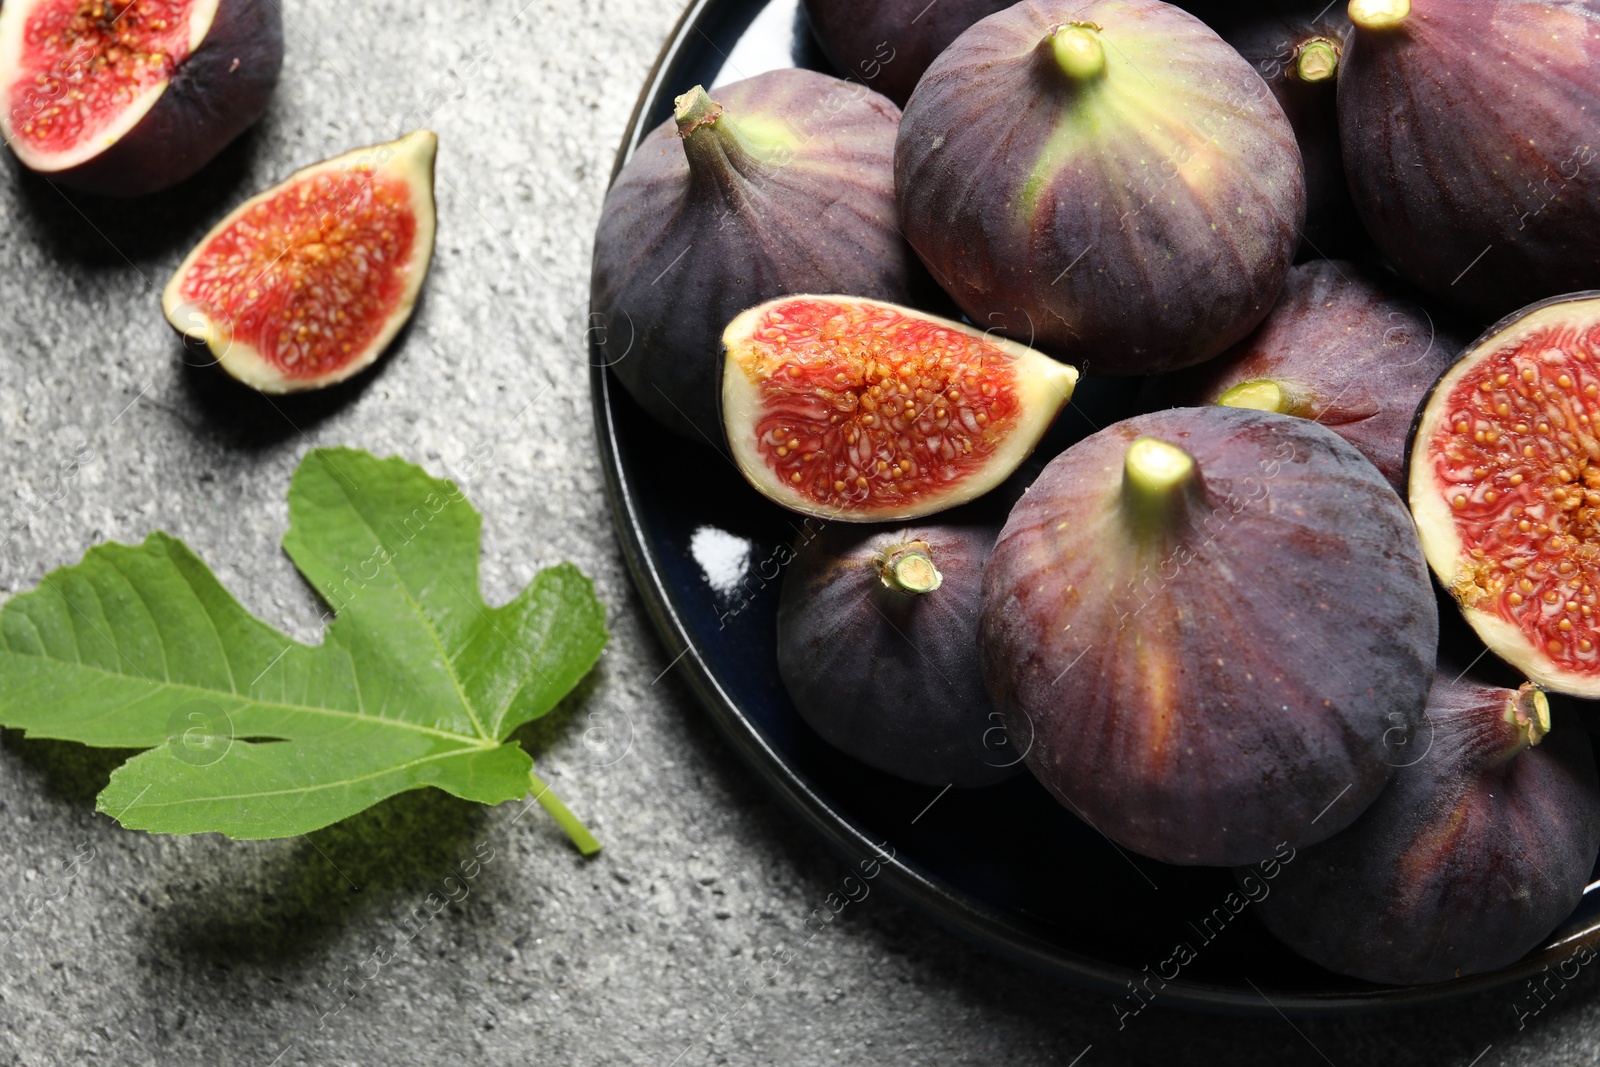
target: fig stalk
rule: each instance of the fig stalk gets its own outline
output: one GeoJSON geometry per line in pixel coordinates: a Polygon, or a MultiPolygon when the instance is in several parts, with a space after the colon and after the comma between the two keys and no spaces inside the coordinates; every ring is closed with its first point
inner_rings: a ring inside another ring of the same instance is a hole
{"type": "Polygon", "coordinates": [[[1373,31],[1390,30],[1402,25],[1410,14],[1411,6],[1410,0],[1351,0],[1348,9],[1349,18],[1360,28],[1373,31]]]}
{"type": "Polygon", "coordinates": [[[1279,382],[1269,379],[1253,379],[1235,385],[1224,392],[1216,401],[1217,405],[1273,412],[1281,414],[1295,414],[1295,405],[1290,396],[1279,382]]]}
{"type": "Polygon", "coordinates": [[[939,589],[943,582],[943,577],[932,559],[931,548],[926,541],[913,541],[885,547],[873,560],[885,588],[909,595],[922,595],[939,589]]]}
{"type": "Polygon", "coordinates": [[[1169,527],[1174,516],[1179,512],[1184,491],[1195,482],[1196,472],[1194,458],[1177,446],[1153,437],[1140,437],[1130,444],[1125,455],[1123,485],[1123,502],[1130,520],[1143,537],[1151,535],[1169,527]]]}
{"type": "Polygon", "coordinates": [[[1105,49],[1099,35],[1099,28],[1091,23],[1074,23],[1060,27],[1051,34],[1051,48],[1056,64],[1073,82],[1086,83],[1104,75],[1106,62],[1105,49]]]}
{"type": "Polygon", "coordinates": [[[745,195],[743,184],[781,157],[785,144],[781,136],[762,137],[747,124],[726,113],[723,105],[712,99],[703,86],[697,86],[675,99],[674,120],[686,154],[692,182],[703,185],[729,204],[741,202],[745,195]]]}
{"type": "Polygon", "coordinates": [[[1318,38],[1305,43],[1300,50],[1296,60],[1295,73],[1300,81],[1310,84],[1315,84],[1331,80],[1336,77],[1340,59],[1338,46],[1334,42],[1324,38],[1318,38]]]}
{"type": "Polygon", "coordinates": [[[674,117],[680,138],[688,139],[699,127],[714,124],[723,112],[722,105],[712,99],[702,85],[697,85],[689,91],[674,99],[674,117]]]}
{"type": "Polygon", "coordinates": [[[1549,703],[1545,693],[1529,683],[1524,683],[1516,693],[1508,698],[1503,720],[1515,728],[1520,742],[1511,755],[1538,744],[1548,733],[1551,725],[1549,703]]]}

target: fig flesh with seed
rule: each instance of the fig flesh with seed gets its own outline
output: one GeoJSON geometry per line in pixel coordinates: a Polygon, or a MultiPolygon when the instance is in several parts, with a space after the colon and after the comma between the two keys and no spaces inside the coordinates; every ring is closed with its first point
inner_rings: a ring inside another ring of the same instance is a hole
{"type": "Polygon", "coordinates": [[[1094,374],[1128,375],[1176,369],[1212,358],[1242,338],[1269,312],[1289,271],[1305,214],[1305,187],[1295,133],[1267,86],[1244,59],[1195,17],[1157,0],[1026,0],[971,27],[934,61],[907,105],[896,149],[896,183],[906,237],[971,321],[1050,351],[1094,374]]]}
{"type": "Polygon", "coordinates": [[[1119,422],[1056,456],[1013,510],[986,569],[981,637],[986,678],[1010,737],[1031,739],[1027,765],[1063,804],[1120,846],[1165,862],[1198,865],[1242,865],[1325,838],[1352,822],[1389,782],[1392,729],[1417,723],[1435,662],[1439,622],[1425,563],[1405,508],[1378,471],[1341,437],[1309,420],[1245,409],[1210,407],[1159,412],[1119,422]]]}
{"type": "Polygon", "coordinates": [[[264,113],[279,77],[283,54],[282,19],[276,0],[8,0],[0,11],[0,131],[22,165],[64,185],[107,196],[138,196],[162,190],[194,174],[264,113]]]}
{"type": "Polygon", "coordinates": [[[435,241],[434,166],[438,137],[422,129],[391,143],[361,148],[301,170],[238,207],[212,229],[183,261],[162,293],[162,308],[170,324],[186,337],[205,344],[225,372],[266,394],[316,389],[346,380],[372,364],[411,316],[431,262],[435,241]]]}
{"type": "Polygon", "coordinates": [[[1483,324],[1533,301],[1600,286],[1600,192],[1595,124],[1600,107],[1600,0],[1353,0],[1348,9],[1355,26],[1339,80],[1338,104],[1347,177],[1363,221],[1382,252],[1405,278],[1483,324]]]}
{"type": "Polygon", "coordinates": [[[803,295],[776,299],[743,312],[729,324],[723,338],[722,414],[727,443],[739,471],[763,496],[796,512],[847,522],[886,522],[927,516],[977,498],[1005,481],[1027,458],[1071,396],[1079,375],[1074,369],[1017,343],[905,307],[856,297],[803,295]]]}
{"type": "Polygon", "coordinates": [[[699,86],[677,99],[674,117],[650,133],[623,167],[606,198],[595,242],[591,291],[601,357],[637,402],[659,423],[691,439],[720,446],[718,411],[721,333],[735,315],[761,302],[792,293],[837,292],[909,303],[914,266],[898,228],[891,161],[900,109],[873,90],[810,71],[783,68],[717,88],[714,99],[699,86]]]}
{"type": "Polygon", "coordinates": [[[1151,380],[1143,397],[1147,406],[1195,406],[1213,404],[1268,410],[1318,421],[1356,446],[1403,495],[1407,482],[1405,459],[1417,407],[1463,346],[1441,330],[1427,310],[1401,295],[1393,286],[1349,262],[1315,261],[1296,266],[1275,309],[1255,332],[1224,355],[1199,366],[1151,380]]]}
{"type": "Polygon", "coordinates": [[[1552,299],[1520,311],[1488,330],[1439,380],[1418,415],[1409,468],[1411,506],[1430,565],[1486,646],[1534,682],[1551,690],[1588,698],[1600,697],[1600,434],[1600,293],[1590,292],[1552,299]]]}
{"type": "Polygon", "coordinates": [[[801,536],[783,585],[777,617],[779,670],[801,716],[831,744],[872,767],[925,785],[971,787],[999,782],[1020,772],[1020,758],[1008,748],[987,694],[976,648],[983,568],[998,530],[992,525],[947,523],[888,528],[831,525],[801,536]]]}
{"type": "Polygon", "coordinates": [[[1325,842],[1302,850],[1282,868],[1257,912],[1268,929],[1291,948],[1332,971],[1382,983],[1417,984],[1443,981],[1507,966],[1538,946],[1579,903],[1600,847],[1600,786],[1588,737],[1576,719],[1553,719],[1546,696],[1529,683],[1513,690],[1440,677],[1431,689],[1427,709],[1391,786],[1352,826],[1325,842]]]}

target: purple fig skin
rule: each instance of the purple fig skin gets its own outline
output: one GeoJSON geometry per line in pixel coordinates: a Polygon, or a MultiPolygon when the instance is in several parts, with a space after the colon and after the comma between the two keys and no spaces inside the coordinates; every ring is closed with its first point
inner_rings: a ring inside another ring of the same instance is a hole
{"type": "Polygon", "coordinates": [[[51,181],[89,193],[115,197],[138,197],[166,189],[195,174],[265,113],[279,78],[283,57],[283,32],[280,10],[274,0],[219,0],[213,22],[202,42],[175,69],[166,88],[149,112],[130,130],[101,153],[70,169],[45,173],[51,181]]]}
{"type": "Polygon", "coordinates": [[[1600,157],[1594,129],[1600,106],[1600,1],[1580,0],[1558,4],[1528,0],[1415,0],[1402,23],[1389,29],[1355,28],[1339,80],[1338,108],[1347,176],[1360,216],[1379,247],[1403,277],[1483,323],[1545,297],[1600,287],[1600,187],[1595,180],[1600,157]]]}
{"type": "Polygon", "coordinates": [[[899,528],[831,526],[799,541],[781,592],[777,621],[779,671],[802,717],[829,743],[870,766],[925,785],[971,787],[993,784],[1020,773],[1020,755],[1010,750],[988,697],[976,648],[983,570],[998,530],[989,525],[930,524],[899,528]],[[916,594],[887,587],[879,563],[899,547],[921,542],[943,579],[936,589],[916,594]]]}
{"type": "Polygon", "coordinates": [[[1295,4],[1240,13],[1228,25],[1217,27],[1220,34],[1244,56],[1267,83],[1295,131],[1305,168],[1307,208],[1300,253],[1303,258],[1323,258],[1367,251],[1371,243],[1363,231],[1345,177],[1336,107],[1338,71],[1350,25],[1343,4],[1318,0],[1300,0],[1295,4]]]}
{"type": "Polygon", "coordinates": [[[1010,5],[1015,0],[941,0],[931,4],[926,0],[881,0],[866,5],[852,0],[804,0],[804,8],[810,27],[824,53],[842,76],[865,84],[903,106],[928,66],[957,36],[979,20],[1010,5]]]}
{"type": "Polygon", "coordinates": [[[1315,261],[1294,267],[1276,308],[1252,335],[1216,360],[1149,381],[1142,398],[1146,408],[1200,406],[1220,403],[1229,391],[1248,382],[1278,387],[1227,399],[1232,406],[1257,406],[1277,400],[1268,410],[1318,421],[1351,443],[1381,471],[1402,498],[1407,490],[1406,453],[1416,409],[1463,348],[1461,341],[1441,332],[1426,309],[1398,295],[1393,286],[1347,262],[1315,261]]]}
{"type": "Polygon", "coordinates": [[[1113,842],[1169,864],[1226,866],[1245,864],[1328,837],[1353,821],[1389,782],[1393,729],[1417,723],[1434,668],[1439,619],[1421,548],[1407,512],[1387,482],[1351,445],[1317,423],[1267,412],[1214,407],[1180,409],[1130,418],[1084,440],[1053,460],[1013,510],[986,569],[980,645],[991,694],[1012,738],[1032,739],[1028,767],[1061,802],[1113,842]],[[1134,460],[1141,447],[1160,455],[1187,454],[1193,467],[1134,460]]]}
{"type": "Polygon", "coordinates": [[[1442,678],[1435,681],[1420,728],[1389,789],[1348,829],[1287,862],[1256,911],[1270,931],[1297,952],[1333,971],[1375,982],[1404,985],[1443,981],[1508,966],[1541,943],[1579,903],[1600,847],[1600,786],[1588,737],[1576,717],[1551,718],[1550,734],[1530,747],[1530,737],[1539,734],[1531,685],[1517,691],[1442,678]]]}
{"type": "Polygon", "coordinates": [[[1244,59],[1195,17],[1156,0],[1027,0],[975,24],[933,62],[907,105],[896,149],[896,181],[905,235],[931,272],[975,323],[1000,330],[1094,373],[1112,375],[1152,373],[1192,365],[1225,351],[1265,317],[1279,293],[1297,248],[1305,209],[1302,163],[1292,128],[1266,85],[1244,59]],[[1104,59],[1076,68],[1061,44],[1076,39],[1104,59]]]}
{"type": "Polygon", "coordinates": [[[914,262],[900,234],[893,192],[892,155],[900,111],[890,100],[862,86],[806,70],[783,68],[717,88],[704,117],[686,119],[687,138],[672,119],[649,134],[617,177],[604,202],[593,255],[591,309],[603,358],[637,402],[661,424],[690,439],[724,447],[719,410],[722,331],[739,312],[773,298],[800,293],[840,293],[911,304],[914,262]]]}

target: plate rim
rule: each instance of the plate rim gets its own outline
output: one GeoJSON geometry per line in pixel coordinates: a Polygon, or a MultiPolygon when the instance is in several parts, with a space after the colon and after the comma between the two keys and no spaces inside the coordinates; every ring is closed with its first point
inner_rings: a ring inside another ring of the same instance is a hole
{"type": "MultiPolygon", "coordinates": [[[[614,383],[589,331],[585,333],[594,426],[609,512],[629,575],[672,665],[684,665],[686,683],[720,735],[788,813],[807,825],[836,855],[853,863],[879,858],[883,885],[904,903],[972,944],[1033,970],[1112,997],[1124,997],[1147,973],[1068,951],[1033,934],[972,895],[952,888],[896,856],[885,861],[873,840],[835,809],[781,757],[718,681],[679,612],[646,544],[643,516],[625,477],[611,392],[614,383]]],[[[1165,982],[1155,1001],[1196,1010],[1250,1015],[1343,1016],[1435,1005],[1518,982],[1600,943],[1600,921],[1588,928],[1553,942],[1496,971],[1424,986],[1380,987],[1358,992],[1249,992],[1216,983],[1176,980],[1165,982]]],[[[691,38],[713,14],[729,8],[768,3],[772,0],[691,0],[670,31],[647,76],[627,124],[607,182],[607,192],[645,134],[643,120],[691,38]]],[[[595,314],[591,279],[590,323],[595,314]]]]}

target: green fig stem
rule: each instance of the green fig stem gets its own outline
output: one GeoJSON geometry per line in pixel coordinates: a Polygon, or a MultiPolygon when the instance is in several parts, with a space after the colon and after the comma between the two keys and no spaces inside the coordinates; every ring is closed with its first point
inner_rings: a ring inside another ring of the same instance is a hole
{"type": "Polygon", "coordinates": [[[931,547],[927,542],[918,540],[888,547],[873,559],[885,588],[909,595],[920,595],[935,591],[942,585],[943,578],[932,558],[931,547]]]}
{"type": "Polygon", "coordinates": [[[1411,11],[1411,0],[1350,0],[1348,11],[1349,18],[1357,26],[1368,31],[1382,31],[1394,29],[1405,22],[1411,11]]]}
{"type": "Polygon", "coordinates": [[[1100,27],[1092,23],[1074,23],[1060,26],[1051,35],[1051,47],[1057,66],[1074,82],[1083,83],[1101,77],[1106,70],[1106,51],[1100,36],[1100,27]]]}
{"type": "Polygon", "coordinates": [[[1253,379],[1235,385],[1222,394],[1215,403],[1221,406],[1266,411],[1291,415],[1294,404],[1290,395],[1279,382],[1269,379],[1253,379]]]}
{"type": "Polygon", "coordinates": [[[1302,82],[1314,84],[1332,80],[1337,76],[1340,60],[1339,46],[1327,38],[1315,38],[1302,45],[1296,59],[1295,70],[1297,78],[1302,82]]]}
{"type": "Polygon", "coordinates": [[[1526,682],[1508,698],[1504,715],[1505,721],[1516,729],[1520,736],[1519,742],[1511,754],[1538,744],[1549,732],[1551,725],[1549,702],[1546,694],[1531,683],[1526,682]]]}
{"type": "Polygon", "coordinates": [[[750,184],[769,176],[793,158],[799,146],[791,130],[783,122],[774,122],[759,114],[732,115],[710,97],[703,86],[697,86],[675,99],[674,118],[688,160],[691,183],[707,194],[716,197],[735,209],[747,202],[750,184]]]}
{"type": "Polygon", "coordinates": [[[714,124],[722,113],[722,105],[713,100],[701,84],[674,99],[674,117],[680,137],[686,139],[701,127],[714,124]]]}
{"type": "Polygon", "coordinates": [[[536,800],[552,817],[582,854],[587,857],[598,853],[603,847],[583,823],[573,814],[550,788],[531,768],[528,776],[536,800]]]}
{"type": "Polygon", "coordinates": [[[1168,528],[1180,513],[1186,492],[1196,480],[1197,472],[1194,458],[1178,446],[1145,435],[1130,444],[1125,454],[1123,485],[1123,500],[1126,511],[1136,530],[1144,537],[1168,528]]]}

